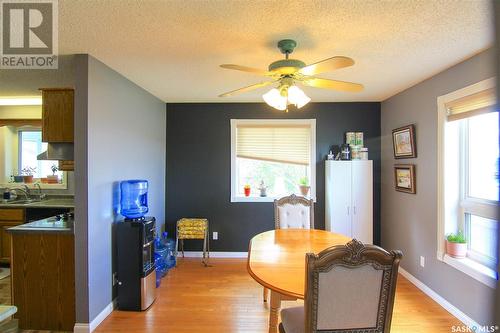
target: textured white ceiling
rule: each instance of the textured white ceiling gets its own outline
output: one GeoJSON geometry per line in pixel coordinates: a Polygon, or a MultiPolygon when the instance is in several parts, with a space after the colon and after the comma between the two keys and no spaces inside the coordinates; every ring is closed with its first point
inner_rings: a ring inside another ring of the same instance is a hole
{"type": "Polygon", "coordinates": [[[275,45],[279,39],[288,38],[297,39],[298,45],[293,57],[310,63],[336,55],[350,56],[357,62],[354,66],[323,75],[323,77],[362,83],[366,89],[360,93],[346,93],[307,87],[303,88],[314,101],[381,101],[491,46],[493,42],[493,19],[489,0],[411,0],[389,1],[356,0],[346,1],[329,0],[321,1],[230,1],[202,0],[158,1],[116,0],[59,0],[59,49],[61,54],[90,53],[131,80],[166,102],[250,102],[261,101],[261,94],[270,88],[223,99],[216,97],[221,93],[265,80],[259,76],[218,68],[219,63],[232,63],[266,69],[269,63],[282,57],[275,45]]]}

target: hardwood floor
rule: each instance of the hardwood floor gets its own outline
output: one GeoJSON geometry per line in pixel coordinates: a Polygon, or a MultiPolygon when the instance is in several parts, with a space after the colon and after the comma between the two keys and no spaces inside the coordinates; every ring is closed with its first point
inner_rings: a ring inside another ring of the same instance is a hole
{"type": "MultiPolygon", "coordinates": [[[[268,313],[268,304],[262,302],[262,287],[247,274],[245,259],[211,259],[212,267],[204,267],[199,259],[186,259],[179,261],[178,267],[170,271],[162,281],[156,301],[147,312],[133,312],[115,311],[94,331],[99,333],[148,332],[186,333],[209,332],[213,333],[220,332],[228,333],[239,332],[267,333],[268,313]]],[[[461,325],[460,321],[451,315],[400,275],[398,281],[392,327],[392,333],[417,333],[450,332],[453,325],[461,325]]],[[[283,307],[296,305],[296,302],[284,302],[283,307]]]]}

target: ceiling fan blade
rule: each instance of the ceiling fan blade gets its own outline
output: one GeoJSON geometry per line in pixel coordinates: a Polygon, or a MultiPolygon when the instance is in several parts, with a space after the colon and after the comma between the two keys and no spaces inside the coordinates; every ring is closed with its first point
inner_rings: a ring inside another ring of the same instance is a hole
{"type": "Polygon", "coordinates": [[[315,75],[321,73],[332,71],[342,68],[351,66],[354,64],[354,60],[348,57],[340,56],[334,56],[336,57],[329,58],[307,66],[300,69],[299,72],[304,75],[315,75]]]}
{"type": "Polygon", "coordinates": [[[274,83],[278,81],[266,81],[264,82],[263,82],[255,84],[245,87],[238,89],[219,95],[219,97],[227,97],[236,94],[246,92],[263,87],[273,84],[274,83]]]}
{"type": "Polygon", "coordinates": [[[276,74],[268,71],[250,67],[237,65],[233,64],[223,64],[219,66],[226,69],[229,69],[241,71],[259,75],[268,76],[273,76],[276,74]]]}
{"type": "Polygon", "coordinates": [[[342,81],[318,78],[307,78],[302,81],[302,84],[313,87],[337,90],[351,92],[358,92],[363,90],[364,86],[361,84],[354,83],[342,81]]]}

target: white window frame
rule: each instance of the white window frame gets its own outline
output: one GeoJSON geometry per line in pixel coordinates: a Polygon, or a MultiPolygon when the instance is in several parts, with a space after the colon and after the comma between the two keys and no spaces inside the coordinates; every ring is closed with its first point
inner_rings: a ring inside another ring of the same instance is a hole
{"type": "MultiPolygon", "coordinates": [[[[437,97],[438,124],[437,129],[437,232],[437,259],[442,262],[446,263],[485,284],[495,289],[498,275],[496,271],[469,258],[461,259],[452,258],[446,254],[445,245],[446,216],[445,205],[445,155],[446,149],[445,145],[447,114],[446,104],[463,97],[489,89],[496,87],[496,78],[493,77],[444,95],[437,97]]],[[[473,198],[465,197],[468,189],[460,187],[460,206],[462,209],[460,220],[456,224],[462,228],[465,227],[464,215],[471,207],[470,203],[480,204],[484,206],[485,200],[480,200],[473,198]]],[[[461,159],[461,183],[467,187],[464,167],[465,161],[461,159]]],[[[461,149],[467,148],[461,142],[461,149]]],[[[483,216],[485,214],[476,214],[483,216]]],[[[464,155],[462,150],[461,156],[464,155]]]]}
{"type": "MultiPolygon", "coordinates": [[[[31,189],[36,189],[38,184],[41,189],[51,189],[56,190],[63,189],[67,189],[68,187],[67,171],[62,171],[62,176],[61,183],[55,184],[51,184],[38,182],[34,183],[12,183],[0,184],[0,188],[10,188],[10,187],[14,188],[21,186],[26,186],[31,189]]],[[[19,129],[17,133],[18,135],[18,141],[17,145],[18,153],[17,160],[18,158],[18,169],[19,175],[21,168],[21,155],[22,145],[21,136],[21,132],[41,132],[42,130],[38,128],[29,128],[27,129],[19,129]]]]}
{"type": "Polygon", "coordinates": [[[236,160],[237,160],[236,153],[237,126],[242,124],[251,125],[305,125],[310,126],[311,130],[310,171],[310,198],[316,202],[316,119],[230,119],[231,141],[231,196],[230,198],[231,202],[273,202],[276,198],[271,196],[265,197],[246,197],[238,195],[237,183],[236,160]]]}

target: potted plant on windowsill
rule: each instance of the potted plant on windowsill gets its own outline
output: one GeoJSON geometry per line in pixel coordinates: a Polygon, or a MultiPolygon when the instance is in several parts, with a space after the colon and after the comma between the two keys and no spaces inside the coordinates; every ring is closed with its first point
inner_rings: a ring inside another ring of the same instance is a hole
{"type": "Polygon", "coordinates": [[[465,258],[467,253],[467,241],[461,230],[457,233],[452,233],[447,236],[446,243],[446,251],[449,256],[460,259],[465,258]]]}
{"type": "Polygon", "coordinates": [[[24,183],[32,183],[33,181],[33,176],[36,170],[36,167],[26,167],[21,170],[23,175],[23,179],[24,183]]]}
{"type": "Polygon", "coordinates": [[[251,188],[249,184],[245,184],[244,187],[244,195],[247,197],[249,197],[251,192],[251,188]]]}
{"type": "Polygon", "coordinates": [[[51,166],[51,169],[53,174],[47,176],[47,182],[50,184],[56,184],[59,182],[59,178],[57,174],[56,176],[56,172],[58,171],[58,168],[55,164],[51,166]]]}
{"type": "Polygon", "coordinates": [[[307,177],[302,177],[299,182],[299,186],[301,194],[306,197],[308,194],[310,190],[309,182],[307,177]]]}
{"type": "Polygon", "coordinates": [[[19,175],[18,176],[17,171],[14,171],[11,177],[13,181],[13,182],[18,183],[22,183],[24,179],[22,178],[25,178],[21,175],[19,175]]]}

